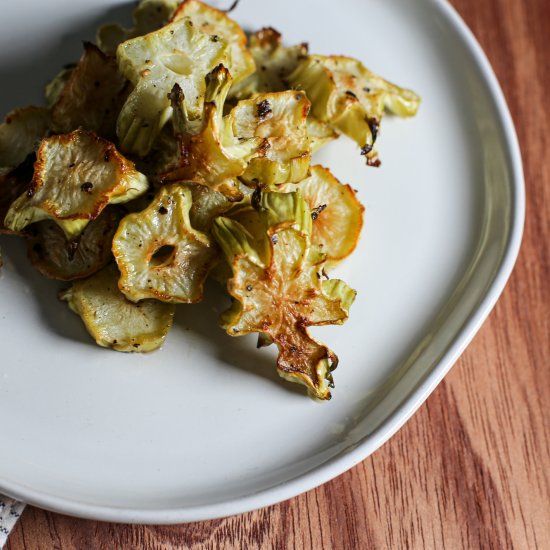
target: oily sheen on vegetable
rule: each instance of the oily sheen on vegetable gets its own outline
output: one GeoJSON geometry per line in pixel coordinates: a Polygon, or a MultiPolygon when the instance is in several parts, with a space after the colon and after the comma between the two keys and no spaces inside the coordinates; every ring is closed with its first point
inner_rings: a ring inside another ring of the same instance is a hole
{"type": "Polygon", "coordinates": [[[310,334],[309,327],[345,324],[357,293],[343,281],[326,274],[354,253],[363,225],[364,209],[354,189],[312,160],[315,153],[343,135],[372,168],[380,166],[380,136],[386,111],[404,118],[416,115],[421,99],[412,91],[393,84],[368,70],[359,59],[311,54],[307,43],[286,44],[281,33],[270,27],[247,33],[226,13],[198,0],[141,0],[134,9],[132,27],[109,23],[98,28],[96,44],[86,43],[80,60],[61,69],[45,87],[44,106],[27,106],[9,113],[0,127],[0,233],[14,234],[25,240],[31,265],[43,275],[69,285],[59,296],[76,313],[97,345],[121,352],[149,352],[159,348],[167,337],[176,308],[189,307],[203,299],[209,277],[224,286],[232,304],[221,316],[220,325],[231,338],[256,333],[259,347],[274,345],[277,349],[276,370],[284,380],[304,385],[312,398],[330,400],[338,354],[310,334]]]}

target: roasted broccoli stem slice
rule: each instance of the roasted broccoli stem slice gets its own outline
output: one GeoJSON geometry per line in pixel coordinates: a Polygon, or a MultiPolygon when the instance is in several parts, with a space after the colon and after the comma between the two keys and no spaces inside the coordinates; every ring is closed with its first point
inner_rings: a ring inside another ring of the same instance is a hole
{"type": "Polygon", "coordinates": [[[282,35],[274,29],[269,27],[260,30],[250,36],[249,49],[253,57],[257,70],[247,78],[233,87],[230,93],[230,98],[236,100],[247,99],[256,94],[283,91],[290,89],[287,78],[308,54],[308,45],[304,43],[289,47],[282,45],[282,35]]]}
{"type": "Polygon", "coordinates": [[[59,226],[51,220],[45,220],[30,226],[26,232],[28,256],[33,266],[44,276],[55,280],[69,281],[89,277],[104,267],[113,260],[111,249],[112,240],[119,223],[123,216],[122,210],[115,206],[106,208],[97,219],[91,221],[76,239],[68,240],[59,226]]]}
{"type": "Polygon", "coordinates": [[[239,223],[227,217],[219,217],[214,222],[213,233],[232,269],[233,274],[227,285],[228,291],[235,301],[232,306],[221,318],[222,325],[232,337],[256,332],[263,335],[263,342],[271,340],[277,344],[279,351],[277,366],[279,374],[288,380],[304,384],[315,398],[330,399],[331,372],[339,361],[334,353],[309,335],[308,327],[318,325],[341,324],[348,318],[349,310],[356,293],[342,281],[322,281],[321,274],[325,257],[317,247],[311,244],[312,219],[310,210],[299,193],[290,193],[262,193],[259,204],[264,231],[263,239],[256,239],[239,223]]]}
{"type": "Polygon", "coordinates": [[[304,92],[286,91],[271,93],[259,94],[248,100],[241,100],[231,112],[234,134],[241,139],[262,138],[264,142],[259,155],[251,159],[240,180],[254,188],[260,187],[266,189],[279,184],[302,181],[308,175],[311,157],[311,146],[307,128],[307,118],[311,104],[304,92]]]}
{"type": "Polygon", "coordinates": [[[172,325],[175,306],[152,300],[145,300],[137,304],[129,302],[119,290],[117,284],[119,274],[116,265],[112,264],[87,279],[77,281],[67,290],[60,293],[60,298],[68,303],[70,309],[80,316],[87,330],[98,345],[123,352],[149,352],[159,348],[163,343],[172,325]]]}
{"type": "Polygon", "coordinates": [[[311,55],[302,61],[288,79],[291,85],[297,89],[305,90],[312,103],[312,114],[322,122],[327,122],[351,138],[359,145],[369,164],[375,165],[379,164],[374,147],[384,110],[387,109],[401,116],[414,116],[421,100],[414,92],[393,85],[368,70],[361,62],[349,57],[311,55]]]}
{"type": "Polygon", "coordinates": [[[34,175],[29,188],[13,202],[4,220],[5,227],[13,231],[20,231],[28,225],[46,219],[52,219],[59,225],[69,240],[77,237],[91,220],[96,218],[107,205],[127,202],[145,192],[148,188],[147,178],[135,169],[133,163],[122,156],[112,143],[86,131],[77,130],[68,134],[59,134],[43,140],[37,154],[37,160],[34,166],[34,175]]]}
{"type": "Polygon", "coordinates": [[[247,38],[240,26],[223,12],[207,5],[197,0],[184,0],[177,9],[173,17],[174,21],[187,17],[202,31],[210,35],[214,41],[221,38],[229,45],[231,64],[230,68],[233,84],[237,84],[250,75],[255,71],[255,65],[253,57],[247,47],[247,38]]]}
{"type": "Polygon", "coordinates": [[[0,176],[6,175],[26,160],[28,155],[35,152],[41,139],[47,135],[50,129],[51,119],[49,109],[39,107],[29,106],[14,110],[7,115],[4,121],[0,126],[0,176]]]}
{"type": "Polygon", "coordinates": [[[76,67],[72,69],[52,108],[52,130],[57,133],[67,133],[77,128],[92,131],[98,135],[112,141],[116,138],[116,123],[118,115],[127,98],[130,91],[130,83],[119,73],[116,58],[103,54],[94,44],[84,43],[85,50],[76,67]]]}
{"type": "Polygon", "coordinates": [[[202,116],[205,90],[205,76],[221,63],[229,66],[229,47],[223,39],[212,40],[211,36],[197,28],[188,17],[173,22],[154,32],[123,42],[117,49],[117,58],[120,71],[135,86],[119,114],[117,125],[117,133],[122,150],[145,156],[149,151],[165,123],[170,119],[172,112],[169,95],[175,84],[179,85],[183,92],[187,111],[190,119],[198,119],[202,116]]]}
{"type": "Polygon", "coordinates": [[[112,249],[121,273],[119,288],[129,300],[134,301],[151,298],[173,303],[193,303],[202,300],[204,282],[210,269],[216,261],[218,253],[215,243],[205,234],[196,230],[191,226],[189,215],[192,199],[191,191],[184,186],[174,184],[160,189],[156,197],[144,211],[127,215],[121,222],[113,240],[112,249]]]}
{"type": "Polygon", "coordinates": [[[163,183],[191,180],[220,192],[232,200],[240,200],[242,195],[236,178],[244,174],[250,160],[261,153],[264,140],[253,135],[239,140],[235,135],[232,115],[223,118],[223,109],[226,97],[232,81],[229,72],[222,64],[214,69],[207,77],[204,111],[200,127],[189,117],[183,92],[177,84],[172,91],[171,96],[173,111],[173,122],[180,149],[178,165],[161,177],[163,183]]]}
{"type": "Polygon", "coordinates": [[[312,227],[312,243],[319,246],[326,256],[325,269],[334,267],[354,251],[358,242],[363,224],[363,218],[364,208],[358,199],[355,191],[348,185],[342,184],[327,168],[318,165],[311,167],[311,175],[297,184],[284,186],[284,192],[300,191],[310,210],[313,222],[312,227]]]}

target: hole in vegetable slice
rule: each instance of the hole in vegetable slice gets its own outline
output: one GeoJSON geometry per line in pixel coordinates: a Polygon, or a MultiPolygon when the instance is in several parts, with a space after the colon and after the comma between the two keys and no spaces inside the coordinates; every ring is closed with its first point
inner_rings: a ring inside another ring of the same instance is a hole
{"type": "Polygon", "coordinates": [[[153,253],[149,263],[151,267],[164,267],[170,265],[174,261],[176,254],[176,247],[172,245],[163,245],[153,253]]]}

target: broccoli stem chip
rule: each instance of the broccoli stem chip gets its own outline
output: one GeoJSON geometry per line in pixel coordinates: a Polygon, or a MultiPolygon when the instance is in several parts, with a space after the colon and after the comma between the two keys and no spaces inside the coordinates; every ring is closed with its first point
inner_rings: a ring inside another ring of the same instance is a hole
{"type": "Polygon", "coordinates": [[[290,88],[287,78],[308,54],[308,44],[304,43],[289,47],[283,46],[281,33],[272,28],[263,28],[250,36],[249,49],[253,57],[256,67],[256,71],[244,80],[233,87],[230,94],[231,98],[237,100],[248,99],[255,94],[284,91],[290,88]]]}
{"type": "Polygon", "coordinates": [[[63,232],[56,223],[50,220],[45,220],[32,225],[26,231],[28,255],[34,267],[44,276],[53,279],[67,281],[86,278],[94,274],[112,261],[111,246],[112,240],[122,216],[121,210],[117,207],[107,207],[97,219],[91,221],[76,239],[68,240],[63,232]]]}
{"type": "Polygon", "coordinates": [[[136,304],[129,302],[119,290],[117,286],[118,272],[115,265],[111,264],[88,279],[77,281],[67,290],[60,293],[60,298],[68,303],[70,309],[80,316],[87,330],[98,345],[123,352],[149,352],[159,348],[163,343],[172,325],[175,306],[152,300],[146,300],[136,304]]]}
{"type": "Polygon", "coordinates": [[[192,228],[189,217],[192,200],[191,191],[185,186],[175,184],[160,189],[156,197],[144,211],[130,214],[122,220],[113,240],[112,249],[121,273],[119,288],[129,300],[134,301],[151,298],[173,303],[193,303],[202,300],[203,285],[210,269],[217,260],[217,249],[215,243],[205,234],[192,228]]]}
{"type": "Polygon", "coordinates": [[[242,195],[236,178],[244,174],[251,159],[260,154],[264,139],[255,136],[239,139],[235,136],[232,116],[223,117],[223,107],[232,81],[230,73],[224,66],[220,65],[207,76],[204,112],[200,129],[196,130],[194,121],[189,118],[182,89],[176,85],[172,91],[171,96],[173,111],[173,122],[180,149],[178,165],[160,177],[162,183],[176,182],[190,180],[209,187],[213,190],[222,193],[231,200],[240,200],[242,195]]]}
{"type": "Polygon", "coordinates": [[[241,179],[247,186],[266,188],[281,184],[298,182],[308,176],[311,157],[311,147],[307,126],[307,119],[311,104],[304,92],[285,91],[272,93],[258,94],[252,99],[240,101],[230,113],[233,123],[233,132],[240,138],[248,139],[256,137],[265,140],[260,155],[251,159],[241,179]]]}
{"type": "Polygon", "coordinates": [[[84,43],[85,50],[76,67],[72,69],[52,108],[52,129],[57,133],[67,133],[76,128],[92,131],[98,135],[110,140],[114,140],[116,136],[116,123],[118,115],[129,93],[130,84],[118,71],[118,66],[115,58],[104,54],[94,44],[84,43]]]}
{"type": "Polygon", "coordinates": [[[311,167],[311,175],[297,184],[285,186],[283,190],[287,192],[299,190],[310,209],[313,222],[312,237],[312,243],[320,247],[326,255],[326,268],[331,268],[335,266],[351,254],[356,248],[363,224],[364,207],[359,201],[355,192],[349,185],[343,185],[327,168],[318,165],[311,167]]]}
{"type": "Polygon", "coordinates": [[[255,239],[240,223],[225,217],[216,218],[212,231],[234,273],[227,285],[229,293],[235,300],[232,306],[221,318],[222,325],[231,337],[257,332],[262,336],[262,343],[275,342],[279,351],[277,366],[279,374],[288,380],[304,384],[315,398],[326,400],[331,398],[329,387],[332,383],[331,371],[336,367],[338,360],[334,353],[309,335],[308,326],[342,324],[348,317],[350,308],[356,293],[341,280],[321,281],[324,256],[311,242],[312,217],[309,209],[300,194],[296,193],[263,193],[259,204],[264,230],[263,239],[255,239]]]}
{"type": "Polygon", "coordinates": [[[60,134],[43,140],[38,151],[32,180],[29,189],[13,202],[4,220],[5,226],[13,231],[20,231],[28,225],[46,219],[53,219],[63,230],[69,239],[77,237],[91,220],[96,218],[107,205],[127,202],[148,190],[148,179],[134,168],[134,164],[119,154],[114,145],[90,132],[77,130],[68,134],[60,134]]]}
{"type": "Polygon", "coordinates": [[[145,156],[149,151],[165,123],[171,118],[172,111],[168,96],[176,83],[180,86],[184,94],[186,107],[191,119],[200,119],[203,109],[206,75],[221,63],[229,66],[228,55],[229,51],[228,46],[223,39],[212,40],[211,36],[197,28],[188,17],[173,22],[154,32],[123,42],[117,49],[117,59],[120,71],[135,87],[120,112],[117,124],[117,132],[122,150],[145,156]]]}
{"type": "Polygon", "coordinates": [[[41,139],[46,136],[49,131],[51,122],[49,109],[39,107],[29,106],[14,110],[7,115],[4,121],[0,126],[0,176],[6,175],[23,162],[29,154],[34,153],[41,139]]]}
{"type": "Polygon", "coordinates": [[[288,79],[293,88],[305,90],[312,103],[312,114],[323,122],[327,122],[354,140],[361,148],[369,164],[378,165],[379,161],[373,149],[378,133],[380,122],[385,109],[401,116],[412,116],[416,114],[421,99],[412,91],[400,88],[384,80],[367,69],[361,62],[349,57],[311,55],[302,61],[288,79]]]}
{"type": "Polygon", "coordinates": [[[251,53],[247,48],[247,38],[240,26],[223,12],[207,5],[197,0],[184,0],[179,6],[173,17],[174,21],[187,17],[202,31],[210,35],[214,41],[221,37],[229,46],[231,63],[230,69],[233,80],[233,84],[237,84],[254,72],[255,64],[251,53]]]}

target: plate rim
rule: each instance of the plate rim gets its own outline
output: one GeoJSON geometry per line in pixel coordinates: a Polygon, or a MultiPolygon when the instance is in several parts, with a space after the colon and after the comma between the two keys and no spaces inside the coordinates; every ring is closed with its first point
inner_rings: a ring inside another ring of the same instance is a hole
{"type": "Polygon", "coordinates": [[[407,398],[370,433],[362,438],[353,448],[342,452],[306,472],[271,487],[239,497],[211,504],[176,508],[158,509],[132,508],[91,504],[68,498],[55,496],[18,483],[12,483],[0,477],[0,491],[7,495],[40,508],[85,519],[138,524],[170,524],[209,520],[240,514],[275,504],[294,497],[321,485],[344,473],[365,459],[393,436],[410,418],[425,401],[450,370],[481,327],[501,295],[512,272],[521,246],[525,217],[525,186],[522,157],[514,124],[503,92],[489,60],[472,32],[452,5],[446,0],[423,0],[443,15],[450,24],[474,63],[480,70],[480,78],[487,89],[501,127],[500,131],[509,161],[509,166],[512,209],[510,215],[510,233],[498,268],[478,305],[470,314],[462,329],[457,332],[437,363],[407,398]]]}

